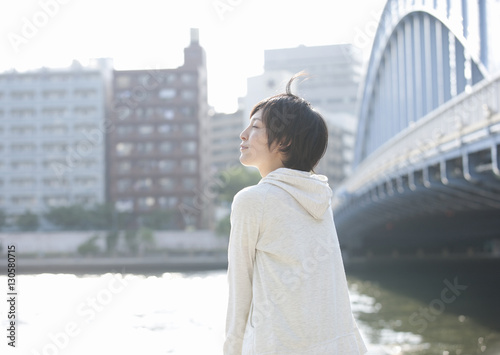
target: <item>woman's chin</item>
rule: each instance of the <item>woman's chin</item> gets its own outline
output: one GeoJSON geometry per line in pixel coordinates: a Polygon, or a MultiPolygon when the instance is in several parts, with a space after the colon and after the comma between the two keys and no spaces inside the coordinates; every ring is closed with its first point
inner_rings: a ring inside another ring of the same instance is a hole
{"type": "Polygon", "coordinates": [[[247,167],[249,167],[254,166],[248,158],[248,157],[243,154],[241,154],[239,160],[241,164],[247,167]]]}

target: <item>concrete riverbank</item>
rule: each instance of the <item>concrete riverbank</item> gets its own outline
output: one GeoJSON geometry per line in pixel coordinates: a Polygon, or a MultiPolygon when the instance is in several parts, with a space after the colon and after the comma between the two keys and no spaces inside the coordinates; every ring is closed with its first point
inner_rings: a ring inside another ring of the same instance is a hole
{"type": "MultiPolygon", "coordinates": [[[[96,273],[101,274],[109,272],[116,273],[153,273],[176,272],[190,272],[223,269],[227,268],[227,254],[223,253],[213,253],[215,254],[197,255],[146,256],[136,257],[53,257],[34,258],[19,256],[16,259],[16,274],[66,273],[83,274],[91,274],[96,273]]],[[[7,271],[7,262],[0,264],[0,273],[4,275],[7,271]]]]}

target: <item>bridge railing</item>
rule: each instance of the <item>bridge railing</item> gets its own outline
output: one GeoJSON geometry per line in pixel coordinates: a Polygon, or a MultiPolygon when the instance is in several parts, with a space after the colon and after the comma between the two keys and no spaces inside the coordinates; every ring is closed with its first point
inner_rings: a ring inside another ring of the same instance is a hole
{"type": "Polygon", "coordinates": [[[462,93],[428,114],[381,146],[358,165],[352,175],[339,187],[339,191],[343,191],[348,193],[361,192],[369,189],[374,184],[400,172],[415,167],[433,157],[442,157],[446,155],[447,151],[500,132],[500,74],[489,80],[485,80],[475,85],[467,92],[462,93]]]}

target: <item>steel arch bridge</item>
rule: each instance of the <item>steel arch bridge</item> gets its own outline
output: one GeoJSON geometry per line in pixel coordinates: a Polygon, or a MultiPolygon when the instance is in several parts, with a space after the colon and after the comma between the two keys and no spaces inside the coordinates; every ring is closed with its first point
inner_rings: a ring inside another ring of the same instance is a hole
{"type": "Polygon", "coordinates": [[[335,218],[341,241],[348,249],[376,253],[394,253],[457,252],[500,254],[500,65],[499,46],[493,39],[500,12],[500,3],[495,0],[389,0],[381,16],[366,73],[360,102],[354,173],[336,191],[334,202],[335,218]]]}

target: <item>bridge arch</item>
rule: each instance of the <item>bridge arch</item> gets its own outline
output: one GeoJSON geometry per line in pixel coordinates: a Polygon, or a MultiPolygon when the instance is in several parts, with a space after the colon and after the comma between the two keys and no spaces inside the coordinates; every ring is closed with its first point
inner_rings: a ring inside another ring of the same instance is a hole
{"type": "Polygon", "coordinates": [[[388,0],[381,17],[365,76],[361,94],[354,172],[336,188],[332,206],[339,237],[349,253],[355,254],[370,250],[377,254],[396,248],[396,255],[404,249],[410,254],[417,250],[452,250],[461,254],[464,248],[481,252],[491,243],[500,245],[499,231],[500,191],[500,45],[493,34],[499,33],[500,0],[388,0]]]}
{"type": "Polygon", "coordinates": [[[394,136],[411,126],[422,117],[485,78],[489,78],[488,63],[488,23],[486,0],[473,1],[457,0],[437,1],[415,0],[411,1],[389,0],[384,8],[377,31],[365,77],[360,107],[355,160],[356,165],[394,136]]]}

